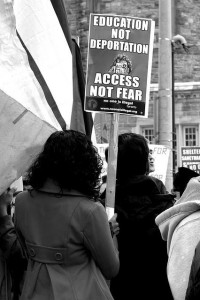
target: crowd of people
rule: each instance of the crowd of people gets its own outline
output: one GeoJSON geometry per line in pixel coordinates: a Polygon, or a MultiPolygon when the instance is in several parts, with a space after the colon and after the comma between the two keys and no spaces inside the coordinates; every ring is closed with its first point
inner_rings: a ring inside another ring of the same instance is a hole
{"type": "MultiPolygon", "coordinates": [[[[106,193],[102,189],[101,173],[103,162],[96,148],[87,136],[74,130],[67,130],[54,132],[47,140],[41,152],[27,171],[26,180],[29,188],[15,196],[15,214],[13,219],[10,208],[15,191],[9,187],[0,197],[0,300],[104,300],[121,300],[128,299],[145,300],[149,299],[160,300],[191,300],[200,299],[200,175],[186,168],[180,168],[174,177],[173,193],[168,192],[162,182],[150,175],[154,170],[154,159],[150,152],[148,142],[142,135],[134,133],[123,133],[118,136],[118,149],[114,215],[109,221],[106,212],[106,193]]],[[[108,148],[105,156],[108,160],[108,148]]]]}

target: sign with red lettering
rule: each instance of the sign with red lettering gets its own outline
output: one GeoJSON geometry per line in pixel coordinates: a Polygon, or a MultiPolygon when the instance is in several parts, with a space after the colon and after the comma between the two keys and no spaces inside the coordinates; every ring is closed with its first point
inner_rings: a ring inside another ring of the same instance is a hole
{"type": "Polygon", "coordinates": [[[154,22],[150,19],[137,18],[114,15],[90,14],[90,25],[88,45],[88,51],[85,106],[85,111],[93,111],[105,113],[119,113],[133,115],[143,117],[148,117],[150,86],[150,81],[153,49],[154,27],[154,22]]]}
{"type": "Polygon", "coordinates": [[[200,147],[196,147],[196,146],[191,147],[187,146],[188,147],[181,147],[181,156],[182,166],[185,167],[186,167],[196,172],[200,173],[200,147]]]}

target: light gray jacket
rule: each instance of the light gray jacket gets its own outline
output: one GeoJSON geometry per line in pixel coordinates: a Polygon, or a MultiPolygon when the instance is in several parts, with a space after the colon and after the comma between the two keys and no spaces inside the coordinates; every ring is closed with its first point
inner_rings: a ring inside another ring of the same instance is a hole
{"type": "Polygon", "coordinates": [[[190,270],[195,248],[200,239],[200,177],[197,177],[190,180],[181,198],[176,202],[174,206],[161,213],[156,219],[156,223],[159,227],[163,239],[167,241],[168,261],[167,272],[168,279],[173,296],[175,300],[184,300],[189,278],[190,270]]]}
{"type": "Polygon", "coordinates": [[[109,300],[113,299],[105,278],[110,279],[118,273],[119,265],[118,251],[115,249],[111,235],[106,213],[104,207],[99,203],[90,200],[85,196],[75,191],[64,191],[64,196],[60,197],[57,193],[59,189],[51,183],[47,183],[41,191],[23,192],[18,195],[16,199],[16,228],[24,244],[26,244],[29,260],[21,300],[36,300],[40,299],[45,300],[109,300]]]}

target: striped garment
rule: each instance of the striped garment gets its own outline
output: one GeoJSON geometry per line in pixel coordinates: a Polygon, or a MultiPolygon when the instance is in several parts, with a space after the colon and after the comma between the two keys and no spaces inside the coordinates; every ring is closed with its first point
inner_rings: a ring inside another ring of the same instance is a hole
{"type": "Polygon", "coordinates": [[[54,131],[69,128],[81,131],[91,136],[92,120],[91,114],[84,112],[83,108],[84,90],[84,77],[81,65],[81,59],[78,47],[70,36],[64,4],[62,0],[19,0],[15,1],[5,0],[0,0],[0,138],[1,142],[0,151],[1,158],[0,167],[0,175],[2,179],[0,185],[0,193],[6,189],[13,181],[21,176],[30,164],[35,156],[40,152],[42,146],[50,134],[54,131]]]}

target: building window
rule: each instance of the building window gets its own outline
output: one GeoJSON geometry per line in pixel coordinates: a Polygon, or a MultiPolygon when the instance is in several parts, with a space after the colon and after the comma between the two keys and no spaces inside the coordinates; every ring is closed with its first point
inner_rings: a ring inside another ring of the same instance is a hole
{"type": "Polygon", "coordinates": [[[197,127],[193,126],[187,126],[189,127],[184,127],[184,142],[185,146],[197,146],[198,141],[197,140],[197,127]]]}
{"type": "Polygon", "coordinates": [[[143,128],[142,133],[145,138],[148,139],[149,142],[152,143],[154,142],[154,132],[153,128],[143,128]]]}

